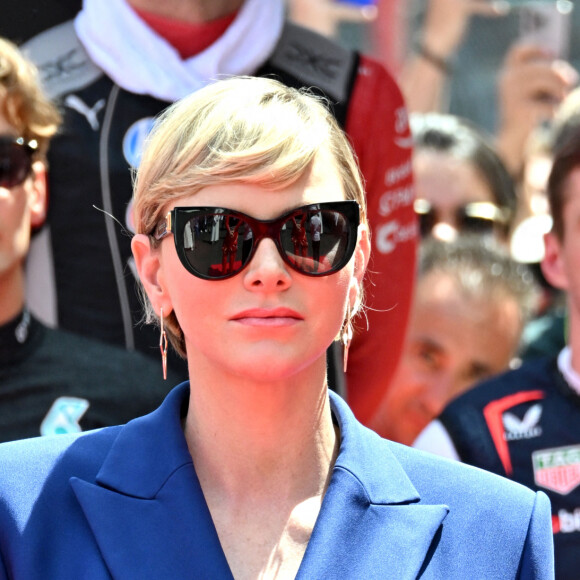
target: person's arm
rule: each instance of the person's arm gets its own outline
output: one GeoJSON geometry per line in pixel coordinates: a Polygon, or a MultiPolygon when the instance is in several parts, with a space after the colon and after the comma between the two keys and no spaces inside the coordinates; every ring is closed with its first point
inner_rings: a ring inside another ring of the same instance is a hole
{"type": "Polygon", "coordinates": [[[288,0],[288,6],[289,18],[294,22],[329,37],[335,37],[340,22],[370,22],[376,18],[377,10],[374,5],[360,5],[343,0],[288,0]]]}
{"type": "Polygon", "coordinates": [[[533,129],[543,121],[551,120],[561,102],[578,82],[578,75],[574,68],[565,61],[553,58],[549,52],[540,47],[527,44],[514,44],[508,52],[498,76],[498,99],[499,123],[497,131],[497,148],[511,174],[517,177],[521,172],[524,161],[526,143],[533,129]]]}
{"type": "Polygon", "coordinates": [[[358,157],[366,186],[372,249],[371,258],[365,284],[368,326],[363,313],[355,322],[355,335],[350,349],[347,375],[348,401],[359,420],[368,425],[389,386],[401,353],[408,320],[414,283],[417,239],[417,224],[413,206],[414,196],[411,155],[412,149],[406,109],[398,86],[382,65],[371,59],[362,56],[347,117],[346,129],[358,157]]]}
{"type": "Polygon", "coordinates": [[[449,75],[452,73],[452,62],[468,30],[470,19],[475,15],[492,17],[505,14],[501,4],[487,0],[429,0],[425,20],[414,47],[403,64],[398,79],[410,112],[440,111],[444,109],[445,94],[449,75]]]}

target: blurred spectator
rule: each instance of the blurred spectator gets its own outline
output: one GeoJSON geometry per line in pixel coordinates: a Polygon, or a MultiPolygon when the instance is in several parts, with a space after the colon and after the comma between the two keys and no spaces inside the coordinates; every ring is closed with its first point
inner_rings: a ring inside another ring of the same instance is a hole
{"type": "Polygon", "coordinates": [[[541,263],[545,256],[544,236],[552,227],[547,191],[547,183],[552,164],[554,153],[562,148],[570,138],[574,139],[580,128],[580,88],[575,88],[559,106],[552,122],[536,129],[528,143],[521,189],[522,207],[524,211],[511,239],[511,253],[514,258],[531,266],[537,274],[543,288],[543,298],[539,317],[528,324],[524,330],[522,359],[536,358],[543,355],[555,355],[565,346],[567,313],[565,292],[553,287],[541,272],[541,263]]]}
{"type": "Polygon", "coordinates": [[[512,175],[520,180],[523,167],[527,143],[534,130],[543,124],[552,120],[559,105],[578,82],[578,74],[568,63],[560,59],[555,59],[548,49],[535,45],[515,43],[508,51],[498,75],[498,103],[497,108],[498,118],[496,127],[497,147],[512,175]]]}
{"type": "Polygon", "coordinates": [[[580,251],[580,131],[576,131],[556,152],[548,184],[548,193],[553,223],[552,231],[545,235],[546,250],[542,265],[545,276],[553,285],[566,291],[568,299],[568,343],[559,354],[523,363],[521,367],[481,384],[453,401],[421,434],[415,443],[417,447],[466,462],[510,478],[534,489],[546,491],[551,500],[555,541],[556,578],[561,579],[574,579],[578,577],[578,551],[580,547],[580,409],[580,251]]]}
{"type": "Polygon", "coordinates": [[[415,209],[419,217],[421,233],[423,237],[431,235],[442,240],[450,241],[459,233],[493,234],[496,239],[507,243],[511,225],[517,206],[515,185],[489,138],[469,121],[450,115],[434,113],[420,114],[411,114],[411,127],[415,148],[413,162],[416,186],[415,209]]]}
{"type": "Polygon", "coordinates": [[[12,43],[0,38],[0,392],[0,442],[40,435],[78,431],[121,423],[155,409],[167,393],[160,366],[146,357],[62,331],[47,328],[31,315],[25,304],[25,286],[24,263],[27,257],[32,229],[40,228],[45,218],[47,202],[46,173],[46,154],[50,139],[60,123],[59,113],[40,91],[35,68],[27,62],[12,43]],[[137,382],[127,381],[127,369],[138,374],[137,382]]]}
{"type": "Polygon", "coordinates": [[[406,26],[410,28],[409,40],[413,45],[402,61],[399,80],[409,108],[411,112],[446,111],[448,107],[447,88],[456,54],[468,31],[471,18],[476,15],[491,17],[505,15],[505,7],[495,2],[483,2],[464,0],[426,0],[419,2],[412,0],[406,4],[406,11],[399,14],[406,26]]]}
{"type": "Polygon", "coordinates": [[[516,353],[523,325],[535,308],[536,289],[533,277],[526,267],[512,261],[503,248],[474,236],[458,237],[452,244],[429,239],[422,244],[419,274],[409,330],[403,355],[392,384],[377,414],[373,427],[382,435],[393,440],[410,445],[425,426],[434,419],[450,400],[482,380],[506,370],[516,353]]]}
{"type": "MultiPolygon", "coordinates": [[[[414,275],[417,232],[413,204],[410,136],[406,111],[397,85],[380,64],[286,20],[284,0],[230,0],[218,3],[207,0],[108,0],[86,0],[76,20],[51,29],[25,43],[25,48],[42,70],[46,88],[62,104],[65,119],[62,133],[54,141],[50,155],[51,206],[45,236],[36,243],[30,265],[37,274],[43,265],[54,265],[54,277],[48,271],[42,284],[42,295],[31,299],[31,303],[50,323],[148,353],[158,340],[152,329],[138,326],[142,311],[136,290],[129,236],[93,205],[118,218],[129,232],[133,231],[131,207],[131,169],[138,165],[142,144],[155,116],[173,101],[222,76],[237,74],[275,75],[289,85],[313,87],[328,97],[335,115],[350,136],[366,180],[370,224],[373,230],[373,254],[366,291],[370,332],[357,328],[348,359],[348,401],[359,419],[366,422],[387,388],[401,352],[409,312],[414,275]]],[[[179,361],[173,358],[169,367],[178,368],[179,361]]]]}
{"type": "Polygon", "coordinates": [[[401,69],[399,78],[410,112],[444,111],[469,119],[496,137],[498,150],[511,174],[519,179],[522,168],[524,150],[528,136],[537,125],[552,118],[557,106],[578,81],[578,73],[569,63],[535,39],[520,38],[520,9],[510,9],[510,2],[459,0],[422,0],[409,3],[407,10],[407,23],[412,29],[410,53],[401,69]]]}

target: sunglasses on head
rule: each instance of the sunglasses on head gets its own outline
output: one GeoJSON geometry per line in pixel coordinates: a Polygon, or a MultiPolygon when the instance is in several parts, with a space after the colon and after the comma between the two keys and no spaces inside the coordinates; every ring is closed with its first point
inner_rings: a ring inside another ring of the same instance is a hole
{"type": "Polygon", "coordinates": [[[359,221],[359,207],[357,201],[340,201],[307,205],[294,209],[273,220],[259,220],[237,211],[218,207],[176,207],[158,224],[151,236],[160,241],[172,232],[177,253],[182,264],[194,276],[208,280],[220,280],[229,278],[241,272],[250,262],[260,241],[266,237],[273,240],[284,262],[299,273],[309,276],[325,276],[337,272],[347,264],[353,255],[356,244],[359,221]]]}
{"type": "MultiPolygon", "coordinates": [[[[485,234],[492,233],[496,227],[507,227],[509,220],[509,209],[502,208],[491,202],[473,202],[458,208],[455,213],[455,223],[458,230],[462,233],[485,234]]],[[[414,209],[419,219],[420,232],[422,237],[426,237],[430,235],[435,225],[441,221],[437,209],[424,199],[416,199],[414,203],[414,209]]]]}
{"type": "Polygon", "coordinates": [[[30,174],[32,169],[32,157],[39,144],[35,140],[27,141],[21,137],[17,138],[13,136],[4,135],[0,137],[0,186],[7,189],[15,187],[23,183],[30,174]]]}

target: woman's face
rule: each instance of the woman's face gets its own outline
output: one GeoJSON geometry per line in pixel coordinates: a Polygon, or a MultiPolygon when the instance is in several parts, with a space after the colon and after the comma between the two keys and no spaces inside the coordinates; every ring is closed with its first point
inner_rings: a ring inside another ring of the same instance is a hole
{"type": "MultiPolygon", "coordinates": [[[[170,235],[159,247],[159,284],[163,290],[159,300],[151,299],[156,311],[162,306],[165,314],[174,311],[184,333],[190,367],[199,369],[206,365],[257,381],[283,380],[317,360],[324,360],[326,350],[340,330],[348,299],[353,305],[358,287],[354,274],[354,258],[342,271],[320,278],[309,277],[293,270],[283,261],[273,241],[267,238],[260,242],[252,259],[246,268],[232,278],[216,281],[199,279],[186,271],[177,256],[173,239],[170,235]]],[[[291,186],[275,191],[248,184],[212,185],[193,195],[177,200],[172,206],[219,206],[239,211],[259,219],[273,219],[294,208],[313,203],[345,200],[342,184],[334,166],[326,155],[320,154],[303,178],[291,186]]]]}
{"type": "Polygon", "coordinates": [[[434,213],[433,225],[430,234],[434,237],[443,241],[450,241],[456,237],[462,228],[460,216],[463,208],[472,202],[489,202],[496,203],[492,190],[471,163],[454,158],[445,153],[427,150],[418,150],[414,157],[414,170],[416,189],[416,196],[418,200],[426,200],[432,208],[434,213]]]}

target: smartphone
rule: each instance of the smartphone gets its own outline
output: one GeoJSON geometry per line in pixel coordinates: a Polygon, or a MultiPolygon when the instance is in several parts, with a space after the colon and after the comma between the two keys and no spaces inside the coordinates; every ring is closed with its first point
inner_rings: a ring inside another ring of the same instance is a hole
{"type": "Polygon", "coordinates": [[[510,2],[514,8],[518,5],[519,15],[519,33],[520,41],[540,46],[548,50],[557,58],[567,59],[569,55],[569,50],[571,26],[571,14],[574,4],[568,0],[552,2],[539,0],[529,1],[510,2]]]}

